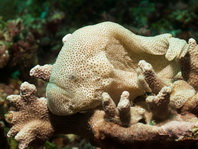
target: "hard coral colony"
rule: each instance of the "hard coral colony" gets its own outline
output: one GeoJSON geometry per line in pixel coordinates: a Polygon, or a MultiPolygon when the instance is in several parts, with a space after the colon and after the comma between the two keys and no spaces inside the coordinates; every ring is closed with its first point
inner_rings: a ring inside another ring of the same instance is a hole
{"type": "Polygon", "coordinates": [[[21,95],[8,95],[8,99],[18,111],[11,111],[10,115],[12,126],[7,136],[14,136],[19,143],[19,148],[24,149],[31,145],[42,145],[43,142],[56,133],[72,133],[87,137],[98,146],[105,148],[129,148],[133,147],[137,148],[149,145],[153,148],[160,144],[173,145],[180,145],[198,140],[197,131],[198,124],[197,121],[198,108],[197,103],[197,97],[198,71],[197,67],[198,47],[194,41],[190,39],[188,44],[183,40],[173,37],[169,34],[164,34],[152,37],[145,37],[136,35],[118,24],[110,22],[106,22],[95,25],[84,27],[71,34],[67,35],[63,38],[63,46],[54,65],[35,66],[30,72],[30,75],[47,81],[46,98],[38,98],[36,95],[36,87],[26,82],[21,85],[21,95]]]}

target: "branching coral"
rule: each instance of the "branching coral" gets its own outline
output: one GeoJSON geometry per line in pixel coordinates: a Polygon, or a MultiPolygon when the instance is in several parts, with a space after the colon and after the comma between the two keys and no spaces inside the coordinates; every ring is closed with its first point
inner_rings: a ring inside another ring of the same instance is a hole
{"type": "Polygon", "coordinates": [[[185,57],[184,57],[180,60],[182,75],[184,79],[185,80],[192,86],[197,90],[198,90],[198,67],[197,69],[198,63],[197,59],[198,57],[198,47],[195,40],[194,39],[190,39],[189,42],[191,48],[190,49],[186,55],[185,57]],[[194,42],[192,43],[191,41],[193,40],[194,42]]]}
{"type": "MultiPolygon", "coordinates": [[[[122,117],[129,117],[123,113],[117,114],[118,113],[112,114],[108,111],[115,111],[115,107],[109,106],[110,105],[105,103],[110,100],[113,102],[106,93],[103,96],[105,102],[103,102],[104,110],[98,110],[90,111],[86,113],[79,113],[69,116],[58,116],[53,114],[48,110],[47,106],[47,102],[45,98],[36,98],[36,90],[35,86],[26,82],[21,85],[21,95],[12,95],[8,96],[8,99],[18,111],[12,111],[8,114],[7,118],[14,126],[9,130],[8,136],[15,136],[15,138],[19,143],[19,148],[23,149],[30,145],[37,146],[42,144],[48,138],[56,133],[72,133],[87,137],[93,141],[98,145],[104,148],[123,148],[139,147],[144,145],[141,145],[143,142],[145,146],[149,144],[153,147],[159,147],[159,145],[164,143],[169,144],[172,142],[177,141],[178,144],[189,144],[188,140],[192,137],[196,140],[196,128],[198,127],[198,123],[194,121],[198,118],[192,114],[180,115],[176,115],[172,118],[165,122],[162,122],[153,126],[145,124],[140,121],[127,127],[123,127],[119,125],[114,123],[116,114],[116,118],[120,120],[125,123],[129,119],[122,120],[122,117]]],[[[121,97],[120,105],[125,99],[128,95],[125,91],[121,97]]],[[[132,120],[134,115],[131,115],[132,120]]],[[[135,107],[131,107],[131,110],[135,107]]]]}
{"type": "Polygon", "coordinates": [[[36,66],[32,69],[31,68],[30,75],[31,76],[33,76],[37,78],[41,79],[45,81],[49,81],[50,76],[52,67],[52,65],[49,65],[47,64],[43,66],[38,65],[36,66]]]}
{"type": "Polygon", "coordinates": [[[25,82],[20,86],[21,95],[12,95],[8,96],[8,99],[18,111],[17,112],[11,111],[6,118],[10,120],[7,120],[14,124],[14,127],[12,127],[7,135],[10,137],[15,135],[15,139],[20,142],[19,148],[21,149],[25,148],[37,138],[39,140],[45,140],[50,137],[53,132],[53,128],[49,122],[50,120],[48,114],[46,114],[48,110],[46,104],[46,100],[43,98],[37,98],[36,93],[36,89],[34,85],[30,85],[29,83],[25,82]],[[28,105],[34,105],[30,107],[28,105]]]}
{"type": "Polygon", "coordinates": [[[12,68],[18,66],[19,71],[22,72],[27,73],[27,68],[32,66],[36,64],[36,60],[35,51],[36,51],[38,47],[36,42],[37,42],[31,32],[26,33],[22,31],[24,31],[24,27],[23,23],[21,19],[15,19],[17,20],[12,20],[5,22],[1,19],[0,26],[0,69],[6,68],[4,69],[12,68]]]}
{"type": "Polygon", "coordinates": [[[158,94],[161,89],[166,85],[163,81],[163,80],[159,78],[155,71],[153,70],[152,65],[143,60],[141,60],[141,62],[140,60],[138,64],[139,66],[138,70],[137,68],[138,77],[138,81],[139,85],[141,88],[145,88],[145,91],[151,91],[156,94],[158,94]]]}
{"type": "Polygon", "coordinates": [[[146,102],[148,103],[150,109],[153,114],[153,117],[158,118],[163,118],[168,116],[168,108],[170,100],[170,96],[171,88],[169,87],[164,87],[164,89],[163,87],[157,96],[149,96],[146,98],[146,102]]]}
{"type": "Polygon", "coordinates": [[[96,145],[106,148],[138,148],[150,145],[151,148],[157,148],[163,144],[170,147],[183,145],[198,140],[197,131],[198,126],[197,119],[198,108],[196,82],[197,77],[196,48],[192,49],[185,41],[172,37],[168,34],[152,37],[144,37],[136,35],[116,24],[108,22],[93,26],[85,27],[63,38],[64,45],[54,65],[35,66],[30,72],[30,75],[44,80],[48,82],[46,93],[47,98],[38,98],[36,95],[36,87],[26,82],[20,86],[21,94],[8,96],[8,100],[16,107],[17,111],[10,112],[8,119],[13,125],[7,136],[14,136],[19,142],[20,149],[43,142],[51,136],[57,133],[74,133],[88,138],[96,145]],[[183,80],[174,81],[174,77],[180,70],[182,74],[183,80]],[[186,67],[189,63],[190,69],[186,67]]]}
{"type": "Polygon", "coordinates": [[[4,24],[2,20],[1,24],[0,33],[0,68],[3,68],[6,64],[7,66],[8,61],[10,57],[10,51],[9,51],[12,45],[13,38],[20,33],[23,28],[23,27],[22,23],[20,19],[17,20],[9,21],[5,23],[4,21],[4,24]]]}
{"type": "Polygon", "coordinates": [[[129,126],[131,121],[131,107],[129,99],[129,93],[126,91],[124,91],[121,96],[120,100],[117,107],[112,99],[109,95],[109,94],[104,92],[102,95],[103,101],[103,108],[106,114],[106,119],[109,120],[113,121],[123,126],[129,126]]]}
{"type": "Polygon", "coordinates": [[[0,44],[0,68],[3,68],[7,63],[9,58],[8,47],[6,45],[6,43],[5,45],[2,41],[0,44]]]}

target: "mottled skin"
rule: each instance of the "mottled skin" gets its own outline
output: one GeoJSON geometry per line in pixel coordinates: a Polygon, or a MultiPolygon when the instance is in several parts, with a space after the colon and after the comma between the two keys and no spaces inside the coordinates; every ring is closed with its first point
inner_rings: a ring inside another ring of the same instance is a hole
{"type": "Polygon", "coordinates": [[[144,93],[144,91],[141,86],[138,86],[137,72],[136,71],[139,60],[144,60],[151,64],[154,70],[160,78],[163,78],[166,83],[170,82],[173,77],[178,73],[179,69],[176,59],[183,57],[186,53],[188,49],[188,44],[183,40],[172,37],[170,34],[164,34],[152,37],[145,37],[134,34],[120,25],[110,22],[106,22],[95,25],[84,27],[76,31],[65,38],[63,47],[59,54],[55,63],[52,67],[52,70],[49,82],[46,90],[49,108],[54,114],[61,115],[70,115],[80,111],[88,110],[96,107],[101,104],[101,96],[103,92],[108,92],[117,105],[120,95],[124,90],[130,92],[130,100],[144,93]]]}
{"type": "Polygon", "coordinates": [[[108,28],[110,32],[106,32],[104,37],[93,34],[88,34],[87,36],[93,35],[93,37],[98,36],[98,40],[87,40],[92,46],[85,48],[82,41],[82,49],[75,47],[75,41],[80,41],[77,37],[83,40],[81,34],[85,35],[91,32],[91,27],[81,29],[74,33],[63,38],[64,46],[55,64],[53,65],[36,66],[31,70],[30,75],[44,80],[49,82],[47,92],[48,99],[44,98],[38,98],[36,94],[36,87],[26,82],[23,83],[20,88],[20,95],[11,95],[7,98],[16,110],[9,113],[6,119],[13,125],[7,135],[16,139],[19,143],[19,148],[24,149],[30,146],[37,148],[41,147],[45,141],[55,134],[66,134],[71,133],[86,137],[94,142],[102,148],[106,149],[113,148],[117,149],[122,148],[165,148],[184,147],[185,143],[190,143],[198,140],[197,130],[198,130],[197,116],[198,110],[197,75],[197,49],[190,49],[186,55],[188,45],[182,40],[174,38],[166,34],[154,37],[143,37],[135,35],[118,25],[110,23],[103,23],[95,26],[117,26],[125,35],[132,34],[133,38],[128,42],[119,36],[110,36],[112,33],[112,28],[108,28]],[[168,84],[165,80],[170,82],[172,78],[177,72],[176,68],[177,64],[174,58],[180,60],[182,76],[184,80],[178,80],[166,86],[168,84]],[[102,41],[101,37],[107,40],[105,49],[100,49],[100,46],[94,47],[95,43],[102,41]],[[143,93],[143,91],[150,91],[151,95],[138,97],[131,103],[129,97],[133,98],[139,94],[143,93]],[[102,101],[103,110],[99,109],[90,110],[97,101],[97,97],[100,105],[102,101]],[[158,46],[153,48],[152,44],[158,44],[165,45],[164,50],[158,46]],[[83,110],[89,110],[85,113],[78,113],[71,115],[67,115],[83,110]],[[59,116],[52,113],[52,112],[60,114],[66,114],[66,116],[59,116]],[[120,102],[115,103],[120,96],[120,102]],[[148,40],[147,47],[143,47],[148,40]],[[139,48],[137,42],[142,43],[139,48]],[[134,48],[129,48],[129,43],[134,48]],[[160,54],[160,49],[165,51],[160,54]],[[141,42],[141,39],[145,41],[145,44],[141,42]],[[73,109],[69,107],[72,103],[73,109]],[[88,90],[92,90],[92,95],[88,90]],[[54,107],[50,104],[54,102],[54,107]],[[140,40],[132,41],[137,38],[140,40]],[[138,66],[138,72],[135,71],[138,66]],[[150,48],[155,50],[149,51],[150,48]],[[115,98],[110,98],[119,95],[115,98]]]}

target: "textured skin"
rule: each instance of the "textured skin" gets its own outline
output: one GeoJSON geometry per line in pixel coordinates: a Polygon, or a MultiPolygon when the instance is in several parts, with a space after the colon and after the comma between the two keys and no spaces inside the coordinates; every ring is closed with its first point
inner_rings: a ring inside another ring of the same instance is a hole
{"type": "Polygon", "coordinates": [[[188,44],[183,40],[172,37],[170,34],[164,34],[152,37],[145,37],[133,34],[132,32],[117,24],[109,22],[105,22],[96,25],[84,27],[63,39],[64,45],[55,63],[52,67],[52,70],[49,82],[46,90],[49,108],[54,114],[61,115],[70,115],[80,111],[88,110],[97,107],[102,103],[101,94],[104,92],[108,92],[117,105],[121,93],[125,90],[130,93],[130,100],[144,93],[144,90],[139,87],[137,83],[137,75],[136,70],[138,66],[138,62],[141,60],[145,60],[152,65],[154,70],[160,78],[169,81],[176,75],[179,70],[179,68],[175,60],[185,55],[188,49],[188,44]]]}
{"type": "Polygon", "coordinates": [[[198,74],[198,46],[194,46],[196,47],[194,49],[190,49],[186,55],[185,57],[184,57],[180,60],[182,76],[187,83],[194,87],[194,88],[197,92],[198,88],[198,76],[197,78],[198,74]]]}
{"type": "Polygon", "coordinates": [[[152,91],[154,94],[158,94],[162,88],[166,85],[168,84],[164,83],[162,79],[158,77],[158,76],[153,69],[151,64],[150,64],[143,60],[141,60],[141,62],[140,60],[138,64],[139,66],[138,70],[137,68],[138,78],[138,84],[142,89],[146,89],[144,90],[150,92],[152,91]]]}
{"type": "Polygon", "coordinates": [[[168,114],[169,114],[168,111],[170,99],[170,95],[171,89],[170,87],[163,87],[159,93],[155,96],[148,96],[146,99],[146,101],[149,105],[150,110],[153,114],[153,118],[159,119],[163,119],[167,118],[168,114]]]}
{"type": "Polygon", "coordinates": [[[30,71],[30,76],[33,76],[37,78],[41,79],[45,81],[49,81],[50,76],[52,67],[52,65],[47,64],[43,66],[37,65],[32,69],[30,71]]]}
{"type": "Polygon", "coordinates": [[[53,128],[50,123],[49,124],[50,119],[48,114],[46,114],[48,110],[47,105],[46,99],[44,98],[39,98],[35,95],[37,91],[35,86],[26,82],[23,82],[20,88],[21,94],[19,95],[11,95],[6,98],[12,103],[12,105],[15,107],[17,111],[10,111],[9,116],[10,114],[10,122],[14,125],[9,131],[7,135],[9,137],[14,137],[15,135],[15,139],[19,142],[19,149],[24,149],[28,147],[36,139],[40,140],[41,144],[37,143],[37,148],[48,138],[52,135],[53,131],[53,128]]]}
{"type": "Polygon", "coordinates": [[[194,96],[195,96],[196,91],[195,90],[192,86],[190,86],[187,82],[182,80],[177,80],[179,81],[175,81],[172,85],[172,90],[170,98],[170,106],[175,108],[176,109],[180,109],[188,100],[194,96]]]}
{"type": "MultiPolygon", "coordinates": [[[[76,134],[91,140],[95,142],[99,147],[106,149],[112,148],[116,149],[125,148],[148,148],[148,146],[153,149],[161,148],[166,144],[171,143],[169,148],[166,146],[162,149],[173,148],[173,144],[176,144],[175,148],[178,148],[179,143],[183,149],[183,143],[191,143],[197,141],[198,139],[197,131],[198,127],[197,117],[190,113],[192,106],[196,111],[197,114],[198,109],[197,95],[195,95],[189,103],[181,110],[189,110],[187,111],[182,111],[185,113],[175,112],[173,113],[163,121],[151,123],[150,122],[146,124],[144,121],[145,116],[148,114],[145,109],[138,106],[131,106],[131,113],[125,113],[128,106],[119,106],[119,104],[124,105],[122,101],[124,100],[128,100],[129,92],[123,92],[117,107],[107,93],[103,93],[105,103],[103,102],[104,111],[100,110],[90,111],[83,114],[79,113],[69,116],[58,116],[51,113],[47,107],[47,102],[45,98],[38,98],[36,95],[36,87],[33,85],[25,82],[21,84],[20,91],[21,95],[11,95],[7,98],[12,104],[16,111],[10,111],[6,119],[9,122],[13,124],[7,135],[9,137],[14,137],[18,142],[18,149],[24,149],[31,147],[37,149],[41,149],[45,141],[56,134],[76,134]],[[127,114],[131,117],[130,124],[126,126],[127,114]],[[152,144],[158,147],[153,148],[152,144]],[[121,119],[123,115],[126,119],[121,119]],[[124,111],[125,115],[120,114],[124,111]],[[125,126],[126,127],[120,126],[120,124],[125,126]],[[120,112],[114,112],[115,110],[120,112]]],[[[155,109],[160,110],[164,100],[162,102],[158,102],[162,99],[165,92],[167,93],[167,89],[163,88],[156,97],[160,100],[154,100],[154,104],[160,104],[155,109]],[[161,99],[157,97],[162,97],[161,99]]]]}

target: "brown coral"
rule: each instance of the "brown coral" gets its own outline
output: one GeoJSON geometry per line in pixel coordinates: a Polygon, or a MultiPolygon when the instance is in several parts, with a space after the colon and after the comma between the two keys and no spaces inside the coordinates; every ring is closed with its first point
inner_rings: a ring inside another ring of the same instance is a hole
{"type": "Polygon", "coordinates": [[[17,35],[23,30],[23,26],[21,21],[20,19],[16,19],[16,20],[9,21],[5,23],[5,27],[0,30],[0,68],[2,68],[6,66],[11,57],[10,54],[11,53],[10,50],[12,46],[13,42],[13,38],[17,35]]]}
{"type": "Polygon", "coordinates": [[[21,95],[12,95],[7,98],[15,105],[17,111],[10,112],[9,119],[13,125],[7,136],[15,136],[15,139],[19,141],[19,148],[22,149],[34,144],[43,142],[51,136],[57,133],[74,133],[86,137],[99,146],[105,149],[110,148],[116,149],[123,148],[142,148],[150,146],[152,148],[164,148],[177,146],[178,147],[198,140],[197,130],[198,126],[197,120],[198,106],[197,94],[196,90],[197,86],[197,78],[196,47],[191,46],[188,52],[189,46],[185,41],[172,37],[168,34],[152,37],[144,37],[136,35],[116,24],[108,22],[92,26],[83,28],[68,36],[63,39],[64,45],[55,64],[51,65],[37,66],[31,70],[30,75],[48,81],[47,93],[47,98],[38,98],[36,95],[36,87],[26,82],[20,86],[21,95]],[[180,70],[178,66],[178,59],[181,63],[181,72],[184,80],[179,80],[174,82],[174,77],[180,70]],[[112,53],[115,53],[115,49],[117,49],[118,54],[111,57],[112,53]],[[122,35],[120,31],[124,32],[122,35]]]}
{"type": "Polygon", "coordinates": [[[31,69],[30,72],[30,76],[33,76],[39,79],[41,79],[45,81],[49,81],[50,76],[52,67],[52,65],[49,65],[47,64],[43,66],[38,65],[31,69]]]}
{"type": "Polygon", "coordinates": [[[149,91],[154,93],[157,94],[158,94],[161,89],[166,85],[161,78],[160,79],[154,70],[153,71],[152,65],[143,60],[140,60],[138,64],[139,68],[137,70],[138,74],[138,78],[139,86],[142,88],[150,88],[145,90],[145,91],[149,91]]]}
{"type": "Polygon", "coordinates": [[[9,55],[8,49],[9,47],[10,46],[6,45],[6,43],[1,41],[0,44],[0,68],[2,68],[6,65],[8,61],[10,56],[9,55]]]}
{"type": "MultiPolygon", "coordinates": [[[[151,145],[151,148],[158,148],[162,144],[166,144],[165,148],[169,146],[169,147],[173,147],[175,143],[172,143],[176,141],[177,147],[180,145],[188,144],[192,136],[194,141],[198,139],[196,134],[196,130],[198,126],[198,123],[194,120],[198,118],[192,114],[182,115],[177,115],[170,120],[154,125],[154,126],[145,124],[141,122],[138,122],[126,128],[112,122],[104,120],[105,115],[104,111],[100,110],[90,111],[84,114],[79,113],[69,116],[57,116],[53,114],[48,110],[45,98],[36,98],[36,90],[35,86],[26,82],[21,85],[21,95],[12,95],[7,97],[13,105],[17,108],[17,111],[10,112],[10,120],[13,125],[8,134],[8,136],[15,136],[15,138],[19,143],[19,148],[22,149],[26,148],[31,145],[41,145],[43,141],[47,140],[48,138],[56,133],[72,133],[87,137],[93,141],[98,145],[104,148],[112,148],[117,149],[121,148],[144,147],[151,145]]],[[[124,93],[121,98],[125,98],[129,96],[124,93]]],[[[107,107],[105,111],[108,111],[108,106],[103,105],[107,107]]],[[[105,113],[109,115],[109,112],[105,113]]]]}
{"type": "Polygon", "coordinates": [[[103,103],[103,108],[106,114],[107,121],[108,120],[109,120],[119,124],[126,127],[131,125],[131,106],[129,98],[129,93],[126,91],[124,91],[121,96],[119,103],[118,103],[117,107],[112,99],[109,94],[104,92],[102,95],[103,103]]]}
{"type": "Polygon", "coordinates": [[[147,104],[148,102],[149,108],[153,114],[154,119],[162,119],[167,118],[169,110],[170,96],[171,88],[169,87],[163,87],[159,93],[155,96],[148,96],[146,99],[147,104]]]}
{"type": "Polygon", "coordinates": [[[198,46],[193,47],[195,48],[189,50],[187,54],[180,60],[181,69],[183,78],[192,86],[197,90],[198,90],[198,63],[197,58],[198,60],[198,46]]]}
{"type": "Polygon", "coordinates": [[[12,75],[12,71],[17,69],[19,73],[21,78],[25,79],[29,78],[28,73],[29,69],[37,63],[37,57],[36,53],[35,53],[38,47],[38,45],[37,41],[34,36],[31,32],[27,32],[24,28],[23,23],[21,19],[17,19],[13,20],[9,20],[5,22],[5,21],[1,20],[0,39],[0,69],[5,73],[1,73],[1,77],[8,76],[12,75]]]}
{"type": "Polygon", "coordinates": [[[26,82],[25,82],[20,86],[21,94],[19,95],[12,95],[8,96],[8,99],[18,111],[10,111],[11,118],[11,122],[14,126],[12,127],[7,135],[10,137],[15,136],[15,139],[20,142],[19,147],[21,149],[28,148],[26,147],[36,139],[41,140],[39,141],[44,141],[51,136],[53,132],[53,128],[49,122],[50,120],[48,114],[46,114],[47,109],[46,104],[46,99],[42,98],[37,98],[36,93],[36,87],[26,82]],[[33,106],[28,106],[31,105],[33,106]]]}

